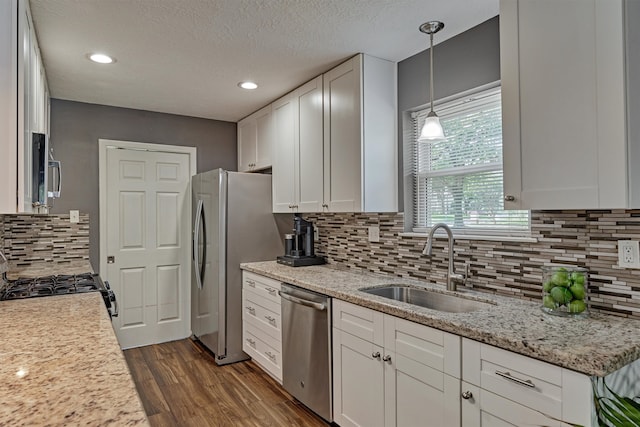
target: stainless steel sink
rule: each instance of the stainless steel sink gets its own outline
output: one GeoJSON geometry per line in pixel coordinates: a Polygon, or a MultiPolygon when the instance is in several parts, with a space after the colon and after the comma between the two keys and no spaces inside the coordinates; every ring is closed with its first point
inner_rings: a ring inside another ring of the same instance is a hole
{"type": "Polygon", "coordinates": [[[470,312],[490,308],[491,304],[479,301],[472,300],[457,296],[444,294],[437,292],[401,285],[392,285],[381,287],[364,289],[360,289],[360,291],[390,299],[416,305],[427,308],[440,311],[457,313],[470,312]]]}

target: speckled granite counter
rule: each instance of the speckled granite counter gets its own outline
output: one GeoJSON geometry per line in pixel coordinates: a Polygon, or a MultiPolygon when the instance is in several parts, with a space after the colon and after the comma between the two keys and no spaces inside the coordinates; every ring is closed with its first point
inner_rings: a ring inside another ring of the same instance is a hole
{"type": "Polygon", "coordinates": [[[542,312],[538,303],[465,290],[456,293],[465,297],[493,303],[490,308],[467,313],[450,313],[432,310],[361,292],[360,288],[402,283],[410,285],[422,286],[442,292],[446,292],[443,286],[389,276],[356,273],[337,269],[327,266],[289,267],[271,261],[242,264],[243,269],[363,306],[413,321],[577,371],[589,375],[604,376],[640,358],[640,321],[625,319],[594,313],[587,318],[572,319],[549,315],[542,312]]]}
{"type": "Polygon", "coordinates": [[[92,293],[26,299],[0,302],[0,411],[0,425],[13,426],[111,425],[124,426],[149,425],[123,355],[120,349],[100,293],[92,293]]]}

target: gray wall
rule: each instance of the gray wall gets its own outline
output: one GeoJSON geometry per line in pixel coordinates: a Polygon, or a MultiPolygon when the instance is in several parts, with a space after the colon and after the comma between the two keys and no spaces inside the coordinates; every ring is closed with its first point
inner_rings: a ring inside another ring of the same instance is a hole
{"type": "MultiPolygon", "coordinates": [[[[500,80],[500,63],[499,20],[497,16],[461,34],[434,46],[434,100],[440,99],[500,80]]],[[[406,143],[410,129],[408,121],[410,111],[426,106],[429,101],[429,48],[398,63],[399,158],[400,207],[404,206],[406,227],[410,227],[412,223],[411,200],[412,183],[409,174],[404,173],[403,163],[410,161],[410,151],[406,143]]],[[[428,47],[428,36],[423,35],[416,30],[416,37],[423,36],[428,47]]],[[[438,35],[433,37],[436,44],[438,35]]]]}
{"type": "Polygon", "coordinates": [[[63,179],[62,198],[53,201],[52,213],[66,213],[73,208],[90,215],[90,259],[94,269],[99,270],[99,189],[98,166],[98,139],[110,139],[197,147],[197,170],[200,172],[220,167],[229,170],[237,170],[236,124],[234,123],[138,110],[52,99],[51,104],[51,120],[50,143],[56,159],[62,161],[63,169],[63,179]]]}

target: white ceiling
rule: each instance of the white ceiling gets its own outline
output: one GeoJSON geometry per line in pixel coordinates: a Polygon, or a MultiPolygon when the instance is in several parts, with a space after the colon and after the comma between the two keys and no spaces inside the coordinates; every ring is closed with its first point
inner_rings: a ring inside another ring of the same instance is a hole
{"type": "Polygon", "coordinates": [[[48,78],[51,96],[55,98],[222,120],[235,122],[294,88],[359,52],[398,62],[427,48],[428,36],[418,31],[419,24],[429,20],[441,20],[446,27],[435,36],[435,43],[439,43],[498,14],[498,0],[30,0],[33,18],[48,78]],[[115,57],[118,62],[108,65],[95,64],[85,58],[89,52],[103,52],[115,57]],[[257,90],[249,91],[238,88],[237,82],[251,79],[260,85],[257,90]]]}

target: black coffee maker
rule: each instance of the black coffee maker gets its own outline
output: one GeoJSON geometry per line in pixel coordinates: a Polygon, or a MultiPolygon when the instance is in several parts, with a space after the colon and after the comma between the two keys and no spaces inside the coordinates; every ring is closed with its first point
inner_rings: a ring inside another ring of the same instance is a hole
{"type": "Polygon", "coordinates": [[[294,221],[293,234],[287,234],[285,237],[285,256],[277,256],[277,262],[286,265],[294,267],[301,266],[306,266],[324,264],[325,258],[314,255],[314,230],[313,223],[302,219],[299,214],[295,214],[294,221]]]}

